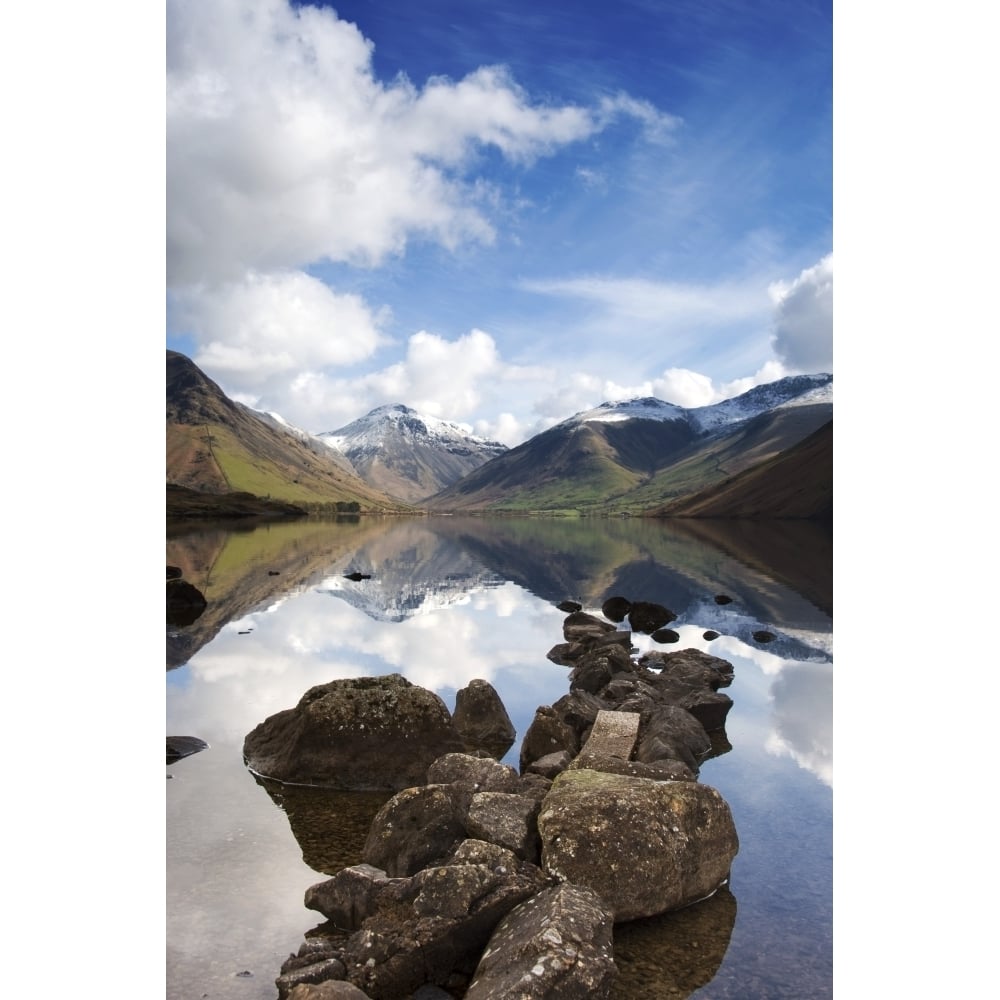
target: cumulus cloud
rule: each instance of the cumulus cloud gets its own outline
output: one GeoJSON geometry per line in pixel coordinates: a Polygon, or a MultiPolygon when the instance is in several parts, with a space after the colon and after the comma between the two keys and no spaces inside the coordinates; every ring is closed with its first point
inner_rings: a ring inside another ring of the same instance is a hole
{"type": "Polygon", "coordinates": [[[833,372],[833,258],[831,253],[812,267],[805,270],[791,283],[779,282],[772,284],[769,289],[775,308],[774,330],[772,338],[772,347],[775,353],[790,370],[798,372],[833,372]]]}
{"type": "Polygon", "coordinates": [[[535,104],[502,67],[481,67],[459,81],[432,77],[421,90],[403,76],[384,84],[373,75],[371,42],[329,8],[291,7],[286,0],[212,0],[167,0],[167,283],[233,280],[247,270],[287,269],[323,259],[371,266],[403,250],[411,237],[427,238],[452,247],[466,240],[491,241],[494,233],[486,212],[495,193],[486,182],[468,175],[482,149],[493,148],[512,163],[525,164],[596,133],[623,115],[638,120],[647,136],[662,137],[675,122],[645,102],[622,96],[608,98],[591,108],[535,104]]]}
{"type": "Polygon", "coordinates": [[[191,331],[198,346],[194,361],[224,380],[231,391],[246,393],[263,387],[269,378],[327,366],[349,364],[369,357],[384,339],[379,330],[380,319],[358,295],[334,293],[327,285],[301,271],[261,274],[253,271],[239,280],[212,287],[197,284],[178,289],[171,298],[177,324],[191,331]]]}
{"type": "MultiPolygon", "coordinates": [[[[377,404],[404,399],[418,411],[444,419],[461,422],[472,416],[480,406],[497,404],[508,391],[516,392],[529,386],[532,391],[552,374],[542,367],[513,365],[503,360],[492,336],[477,328],[453,341],[423,330],[410,337],[404,360],[380,371],[362,377],[356,384],[369,392],[377,404]]],[[[494,436],[511,431],[511,421],[500,419],[493,426],[494,436]]]]}
{"type": "Polygon", "coordinates": [[[508,363],[502,357],[492,336],[477,328],[453,340],[423,330],[409,337],[403,360],[356,376],[337,376],[315,368],[290,375],[281,373],[258,382],[256,394],[240,400],[258,409],[277,412],[292,423],[311,432],[335,430],[382,404],[404,403],[422,413],[471,427],[476,434],[514,445],[532,432],[530,427],[506,411],[493,420],[475,419],[480,408],[498,409],[509,396],[523,402],[543,384],[551,382],[552,372],[543,367],[521,366],[508,363]]]}

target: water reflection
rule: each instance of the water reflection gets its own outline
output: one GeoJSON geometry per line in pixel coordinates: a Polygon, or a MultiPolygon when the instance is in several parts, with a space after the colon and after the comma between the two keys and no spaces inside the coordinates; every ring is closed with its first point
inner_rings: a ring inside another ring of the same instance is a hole
{"type": "Polygon", "coordinates": [[[737,900],[727,886],[723,887],[710,898],[678,911],[618,925],[614,933],[614,956],[619,975],[612,992],[613,1000],[683,1000],[714,979],[729,947],[737,913],[737,900]]]}
{"type": "Polygon", "coordinates": [[[393,793],[389,792],[347,792],[283,784],[254,774],[253,779],[266,791],[276,805],[284,811],[305,863],[316,872],[332,875],[345,868],[359,863],[372,820],[393,793]]]}
{"type": "Polygon", "coordinates": [[[273,976],[309,925],[301,889],[358,859],[376,801],[325,801],[321,792],[256,786],[241,764],[242,738],[265,717],[296,704],[308,688],[334,679],[396,672],[438,693],[452,709],[456,691],[478,677],[495,686],[519,734],[505,761],[516,766],[520,742],[537,708],[566,694],[568,672],[544,655],[562,639],[560,601],[572,598],[594,613],[613,594],[662,603],[677,613],[678,643],[664,646],[636,633],[639,650],[697,648],[735,664],[725,742],[702,765],[701,781],[719,789],[732,808],[742,846],[733,867],[740,911],[729,891],[678,914],[615,931],[627,997],[698,995],[710,979],[708,997],[792,996],[808,977],[810,997],[829,996],[832,640],[829,537],[807,526],[681,525],[654,522],[452,518],[362,520],[353,524],[315,521],[268,525],[249,532],[205,528],[168,539],[166,559],[207,596],[208,607],[195,623],[167,628],[167,732],[196,734],[211,746],[183,763],[168,787],[168,1000],[194,995],[274,1000],[273,976]],[[256,979],[236,983],[212,970],[248,968],[254,948],[256,979]],[[253,912],[270,913],[266,944],[256,935],[253,912]],[[189,905],[211,884],[212,896],[193,914],[189,905]],[[750,638],[760,628],[778,636],[765,646],[750,638]],[[732,605],[715,604],[717,593],[732,594],[732,605]],[[213,868],[210,884],[197,871],[206,864],[213,868]],[[251,801],[241,783],[267,805],[251,801]],[[284,840],[272,823],[280,816],[284,840]],[[689,962],[680,964],[685,939],[689,962]]]}

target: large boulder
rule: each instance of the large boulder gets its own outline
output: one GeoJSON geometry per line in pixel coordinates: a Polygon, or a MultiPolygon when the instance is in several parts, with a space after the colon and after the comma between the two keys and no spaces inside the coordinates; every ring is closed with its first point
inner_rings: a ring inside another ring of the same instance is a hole
{"type": "Polygon", "coordinates": [[[429,766],[440,756],[463,748],[445,703],[433,692],[414,685],[397,673],[389,676],[342,679],[314,687],[304,694],[297,706],[269,717],[246,736],[243,751],[247,766],[256,773],[279,781],[348,790],[397,790],[423,784],[429,766]]]}
{"type": "Polygon", "coordinates": [[[591,890],[577,885],[563,884],[545,890],[513,909],[498,925],[476,970],[474,978],[465,994],[465,1000],[548,1000],[555,998],[598,1000],[609,997],[616,973],[612,952],[612,918],[601,899],[591,890]]]}
{"type": "Polygon", "coordinates": [[[690,781],[659,781],[582,769],[570,769],[557,776],[538,816],[542,866],[552,876],[594,889],[611,910],[617,923],[678,909],[710,895],[728,880],[731,864],[738,850],[738,839],[729,806],[715,788],[690,781]]]}
{"type": "Polygon", "coordinates": [[[502,757],[513,744],[516,737],[516,730],[497,692],[485,679],[474,679],[465,687],[457,691],[453,723],[468,749],[483,749],[498,758],[502,757]]]}

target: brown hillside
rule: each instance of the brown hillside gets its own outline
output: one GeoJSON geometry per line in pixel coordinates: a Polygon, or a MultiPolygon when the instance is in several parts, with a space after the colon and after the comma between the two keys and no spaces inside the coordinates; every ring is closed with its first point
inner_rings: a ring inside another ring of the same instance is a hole
{"type": "Polygon", "coordinates": [[[229,399],[217,384],[203,374],[191,360],[177,352],[167,351],[166,386],[166,481],[208,493],[247,493],[301,505],[357,501],[363,510],[397,510],[404,506],[361,480],[343,457],[319,442],[301,438],[229,399]]]}
{"type": "Polygon", "coordinates": [[[833,426],[832,420],[795,446],[773,458],[758,464],[706,490],[649,512],[650,516],[700,518],[811,519],[833,520],[833,426]]]}

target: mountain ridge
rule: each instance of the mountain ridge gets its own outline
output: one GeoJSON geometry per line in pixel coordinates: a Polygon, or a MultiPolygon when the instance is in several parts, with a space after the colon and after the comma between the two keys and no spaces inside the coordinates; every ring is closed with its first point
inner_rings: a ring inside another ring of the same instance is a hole
{"type": "Polygon", "coordinates": [[[832,418],[832,374],[790,376],[712,405],[688,409],[651,397],[605,403],[575,415],[495,458],[425,502],[435,512],[489,511],[513,513],[570,511],[644,514],[682,496],[703,490],[795,445],[832,418]]]}
{"type": "Polygon", "coordinates": [[[503,444],[472,435],[459,425],[420,413],[404,404],[388,404],[374,409],[364,416],[336,430],[319,433],[314,437],[338,454],[342,454],[362,479],[389,494],[410,503],[417,503],[451,485],[492,458],[509,450],[503,444]]]}
{"type": "Polygon", "coordinates": [[[351,509],[378,511],[401,510],[405,505],[364,483],[344,459],[313,440],[304,440],[272,415],[264,415],[230,399],[190,358],[169,349],[166,356],[166,481],[211,495],[240,492],[301,505],[349,505],[351,509]]]}

